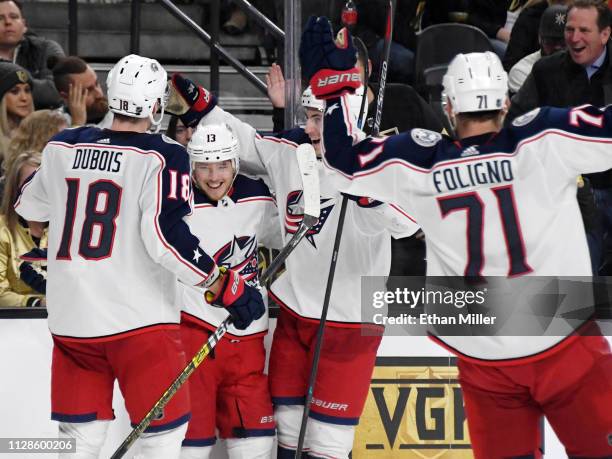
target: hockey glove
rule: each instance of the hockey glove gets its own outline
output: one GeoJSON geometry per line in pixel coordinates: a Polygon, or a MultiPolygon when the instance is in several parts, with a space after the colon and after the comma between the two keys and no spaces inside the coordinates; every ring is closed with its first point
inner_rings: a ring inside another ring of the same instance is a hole
{"type": "Polygon", "coordinates": [[[325,17],[318,17],[311,16],[302,34],[299,53],[302,68],[315,96],[321,99],[326,99],[339,96],[347,90],[352,92],[362,84],[359,71],[356,67],[356,51],[350,34],[346,28],[341,29],[335,41],[330,21],[325,17]]]}
{"type": "Polygon", "coordinates": [[[243,278],[235,271],[221,267],[220,269],[222,273],[221,283],[221,287],[217,295],[213,295],[210,291],[206,292],[206,298],[209,303],[219,305],[225,307],[232,317],[232,322],[235,327],[241,330],[245,329],[251,324],[253,320],[259,319],[265,313],[265,306],[259,290],[246,284],[243,278]]]}
{"type": "Polygon", "coordinates": [[[37,292],[44,294],[46,293],[46,267],[38,267],[47,261],[47,249],[35,248],[19,257],[23,260],[19,267],[21,280],[37,292]]]}
{"type": "Polygon", "coordinates": [[[183,123],[187,127],[196,127],[201,119],[216,106],[217,102],[216,97],[204,88],[198,85],[194,82],[185,78],[180,73],[174,73],[170,85],[170,93],[168,103],[166,109],[171,113],[178,115],[183,123]]]}
{"type": "Polygon", "coordinates": [[[21,259],[30,262],[42,262],[46,263],[47,259],[47,249],[35,248],[30,251],[20,256],[21,259]]]}
{"type": "Polygon", "coordinates": [[[46,273],[41,269],[34,266],[30,262],[24,261],[19,266],[21,280],[37,292],[42,294],[46,294],[46,273]]]}

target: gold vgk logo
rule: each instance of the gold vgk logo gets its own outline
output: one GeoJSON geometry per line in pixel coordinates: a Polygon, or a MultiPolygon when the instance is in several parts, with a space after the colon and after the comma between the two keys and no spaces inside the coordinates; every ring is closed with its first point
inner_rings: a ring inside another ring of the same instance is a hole
{"type": "Polygon", "coordinates": [[[18,70],[17,69],[16,74],[20,82],[21,81],[23,83],[27,83],[28,81],[28,76],[26,72],[22,70],[18,70]]]}
{"type": "Polygon", "coordinates": [[[407,459],[469,459],[473,457],[469,440],[461,392],[458,381],[458,373],[454,359],[442,358],[407,358],[379,357],[373,375],[369,395],[357,429],[353,452],[353,459],[389,459],[400,457],[407,459]]]}

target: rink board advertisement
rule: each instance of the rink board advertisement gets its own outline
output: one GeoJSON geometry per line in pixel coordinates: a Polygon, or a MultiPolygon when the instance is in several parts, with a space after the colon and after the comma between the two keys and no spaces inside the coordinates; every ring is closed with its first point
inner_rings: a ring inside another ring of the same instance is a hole
{"type": "MultiPolygon", "coordinates": [[[[380,347],[364,412],[357,430],[353,453],[354,459],[413,459],[458,459],[471,458],[470,442],[457,377],[456,361],[448,352],[426,337],[404,337],[384,336],[380,347]]],[[[5,377],[0,384],[0,398],[5,416],[0,417],[0,438],[58,438],[58,424],[50,420],[50,379],[52,342],[45,319],[41,317],[36,319],[0,318],[0,359],[5,377]]],[[[116,419],[111,423],[101,457],[109,457],[129,432],[130,426],[120,393],[116,384],[113,403],[116,419]]],[[[565,458],[562,447],[547,423],[545,429],[546,458],[565,458]]],[[[19,459],[57,459],[57,454],[37,454],[19,454],[19,459]]],[[[276,320],[270,320],[270,332],[265,339],[266,348],[269,349],[276,320]]],[[[212,459],[223,459],[228,457],[216,447],[212,459]]],[[[134,454],[139,451],[138,441],[133,448],[134,454]]]]}
{"type": "Polygon", "coordinates": [[[357,429],[353,453],[354,459],[373,458],[457,459],[468,459],[472,457],[457,370],[455,359],[443,357],[378,357],[364,411],[357,429]]]}

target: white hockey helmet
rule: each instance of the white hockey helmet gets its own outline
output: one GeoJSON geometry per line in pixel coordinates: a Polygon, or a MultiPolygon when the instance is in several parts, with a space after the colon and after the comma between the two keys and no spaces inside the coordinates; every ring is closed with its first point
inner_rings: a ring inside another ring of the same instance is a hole
{"type": "Polygon", "coordinates": [[[163,116],[166,103],[167,83],[167,73],[157,60],[131,54],[120,59],[110,71],[107,77],[107,92],[110,110],[115,113],[136,118],[149,118],[158,131],[163,116]],[[156,121],[153,116],[153,109],[157,101],[160,105],[160,116],[156,121]]]}
{"type": "Polygon", "coordinates": [[[508,89],[508,78],[499,58],[496,54],[488,51],[479,53],[459,54],[452,60],[443,79],[443,91],[444,102],[450,101],[454,113],[463,113],[499,110],[503,109],[508,89]]]}
{"type": "MultiPolygon", "coordinates": [[[[349,111],[354,122],[358,120],[360,111],[363,94],[365,89],[363,84],[352,93],[347,93],[343,96],[348,100],[349,111]]],[[[302,104],[304,108],[312,108],[324,112],[326,104],[324,100],[315,98],[313,94],[310,85],[304,91],[302,95],[302,104]]],[[[364,115],[361,120],[367,119],[368,102],[366,101],[364,108],[364,115]]]]}
{"type": "Polygon", "coordinates": [[[325,110],[326,105],[324,100],[318,99],[315,97],[312,91],[311,86],[309,86],[303,91],[302,98],[302,104],[304,108],[309,108],[318,110],[322,112],[325,110]]]}
{"type": "Polygon", "coordinates": [[[232,160],[234,166],[235,174],[237,174],[239,169],[239,146],[238,141],[231,129],[227,124],[213,124],[209,125],[198,125],[194,133],[187,146],[187,150],[192,163],[211,163],[232,160]]]}

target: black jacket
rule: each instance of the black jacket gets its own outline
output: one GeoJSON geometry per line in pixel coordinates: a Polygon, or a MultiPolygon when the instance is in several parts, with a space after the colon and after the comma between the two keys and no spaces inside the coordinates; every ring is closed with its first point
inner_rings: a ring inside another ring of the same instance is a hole
{"type": "Polygon", "coordinates": [[[18,48],[16,62],[30,72],[34,82],[33,96],[36,109],[51,108],[56,108],[62,103],[61,99],[54,85],[52,72],[47,66],[47,61],[50,56],[64,56],[64,52],[61,47],[57,42],[37,36],[31,33],[26,33],[18,48]]]}
{"type": "Polygon", "coordinates": [[[536,51],[540,48],[539,39],[539,26],[541,18],[545,10],[548,6],[548,2],[544,1],[521,11],[514,25],[503,60],[504,69],[509,72],[514,65],[524,57],[536,51]]]}
{"type": "Polygon", "coordinates": [[[612,42],[607,44],[607,56],[602,66],[589,80],[583,67],[573,62],[567,50],[560,51],[550,56],[543,57],[534,64],[532,71],[519,91],[512,99],[512,104],[507,118],[508,122],[520,115],[540,106],[568,107],[581,105],[587,103],[600,106],[612,104],[612,67],[610,58],[612,54],[612,42]]]}
{"type": "Polygon", "coordinates": [[[491,38],[495,38],[499,29],[505,26],[507,13],[511,0],[471,0],[468,4],[468,23],[481,29],[491,38]]]}
{"type": "MultiPolygon", "coordinates": [[[[518,116],[540,106],[567,107],[577,106],[588,103],[598,106],[612,104],[612,42],[608,42],[607,49],[607,55],[602,66],[589,80],[583,67],[573,62],[567,50],[560,51],[550,56],[544,57],[535,63],[530,74],[517,94],[512,99],[512,103],[505,122],[508,123],[518,116]]],[[[604,173],[588,174],[594,188],[607,188],[612,187],[612,170],[604,173]]]]}

